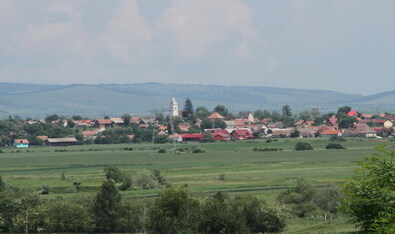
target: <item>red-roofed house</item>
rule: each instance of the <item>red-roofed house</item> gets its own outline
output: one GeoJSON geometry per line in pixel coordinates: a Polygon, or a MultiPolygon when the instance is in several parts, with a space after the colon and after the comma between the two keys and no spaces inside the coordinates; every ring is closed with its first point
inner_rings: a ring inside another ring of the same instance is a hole
{"type": "Polygon", "coordinates": [[[100,128],[105,127],[103,128],[111,127],[112,125],[112,123],[110,119],[98,119],[97,121],[96,119],[95,126],[98,127],[102,127],[100,128]]]}
{"type": "Polygon", "coordinates": [[[340,136],[343,134],[339,131],[341,130],[335,129],[331,129],[333,130],[325,130],[321,132],[321,136],[324,137],[340,136]]]}
{"type": "Polygon", "coordinates": [[[237,130],[233,130],[231,134],[230,134],[232,138],[236,140],[240,140],[253,139],[254,137],[253,135],[249,130],[245,129],[235,129],[237,130]]]}
{"type": "Polygon", "coordinates": [[[26,139],[15,139],[13,143],[13,146],[17,148],[28,148],[29,146],[29,141],[26,139]]]}
{"type": "Polygon", "coordinates": [[[191,134],[181,134],[181,137],[183,141],[203,141],[204,139],[204,135],[200,133],[195,133],[191,134]]]}
{"type": "Polygon", "coordinates": [[[332,116],[329,118],[328,119],[326,122],[327,125],[330,126],[338,127],[337,118],[334,114],[333,116],[332,116]]]}
{"type": "Polygon", "coordinates": [[[349,116],[358,117],[359,116],[359,112],[357,111],[352,110],[348,112],[347,115],[349,116]]]}
{"type": "Polygon", "coordinates": [[[206,118],[213,120],[219,119],[223,120],[225,118],[218,113],[216,112],[212,114],[208,117],[206,118]]]}

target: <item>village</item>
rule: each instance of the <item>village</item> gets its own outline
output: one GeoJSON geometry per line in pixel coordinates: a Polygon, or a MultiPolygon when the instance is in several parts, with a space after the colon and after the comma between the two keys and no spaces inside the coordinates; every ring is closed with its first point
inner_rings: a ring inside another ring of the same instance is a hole
{"type": "MultiPolygon", "coordinates": [[[[30,120],[20,121],[16,124],[28,126],[19,131],[4,132],[4,126],[1,140],[3,146],[12,146],[18,148],[26,148],[32,145],[55,146],[71,146],[81,144],[100,144],[148,142],[163,143],[174,141],[179,142],[201,142],[228,141],[270,138],[275,138],[354,137],[373,138],[392,137],[395,129],[393,125],[395,118],[394,114],[373,114],[361,113],[347,106],[339,108],[338,113],[327,113],[322,115],[318,113],[312,113],[313,117],[307,117],[301,113],[299,117],[292,116],[291,109],[288,105],[283,107],[283,112],[279,118],[279,113],[273,112],[273,118],[262,115],[255,117],[253,112],[241,112],[236,116],[229,112],[226,107],[219,105],[210,113],[205,107],[199,107],[195,114],[191,101],[188,97],[183,111],[179,110],[177,101],[173,98],[170,104],[170,111],[165,118],[162,112],[155,116],[141,117],[135,117],[125,114],[120,117],[106,117],[102,119],[91,119],[79,117],[67,118],[52,115],[43,120],[30,120]],[[40,135],[45,124],[70,130],[60,134],[40,135]],[[39,130],[32,131],[32,127],[39,130]]],[[[263,111],[256,111],[255,114],[259,115],[263,111]]],[[[305,110],[304,114],[309,113],[305,110]]]]}

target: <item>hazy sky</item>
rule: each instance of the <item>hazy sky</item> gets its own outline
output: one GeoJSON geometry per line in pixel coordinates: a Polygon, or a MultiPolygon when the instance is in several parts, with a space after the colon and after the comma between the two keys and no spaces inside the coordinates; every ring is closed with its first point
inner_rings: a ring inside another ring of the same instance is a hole
{"type": "Polygon", "coordinates": [[[255,0],[64,0],[0,0],[0,82],[50,83],[55,84],[88,83],[131,83],[154,82],[262,86],[334,90],[343,92],[368,94],[395,89],[395,1],[391,0],[301,0],[295,1],[255,0]]]}

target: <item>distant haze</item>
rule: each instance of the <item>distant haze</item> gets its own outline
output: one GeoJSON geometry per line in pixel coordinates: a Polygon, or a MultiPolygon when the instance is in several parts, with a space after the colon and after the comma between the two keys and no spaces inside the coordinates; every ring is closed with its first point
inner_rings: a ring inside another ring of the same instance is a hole
{"type": "Polygon", "coordinates": [[[393,90],[395,86],[395,1],[385,0],[378,1],[364,0],[316,0],[284,1],[262,0],[63,0],[0,0],[0,82],[55,84],[93,84],[158,82],[167,83],[257,86],[330,90],[364,95],[393,90]]]}

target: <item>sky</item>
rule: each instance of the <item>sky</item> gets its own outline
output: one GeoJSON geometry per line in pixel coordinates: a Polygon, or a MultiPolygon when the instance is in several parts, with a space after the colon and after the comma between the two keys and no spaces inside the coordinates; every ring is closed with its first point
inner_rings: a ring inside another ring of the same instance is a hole
{"type": "Polygon", "coordinates": [[[395,89],[395,0],[296,0],[292,1],[256,0],[67,0],[0,0],[0,82],[60,84],[138,83],[151,82],[257,86],[330,90],[366,95],[395,89]]]}

